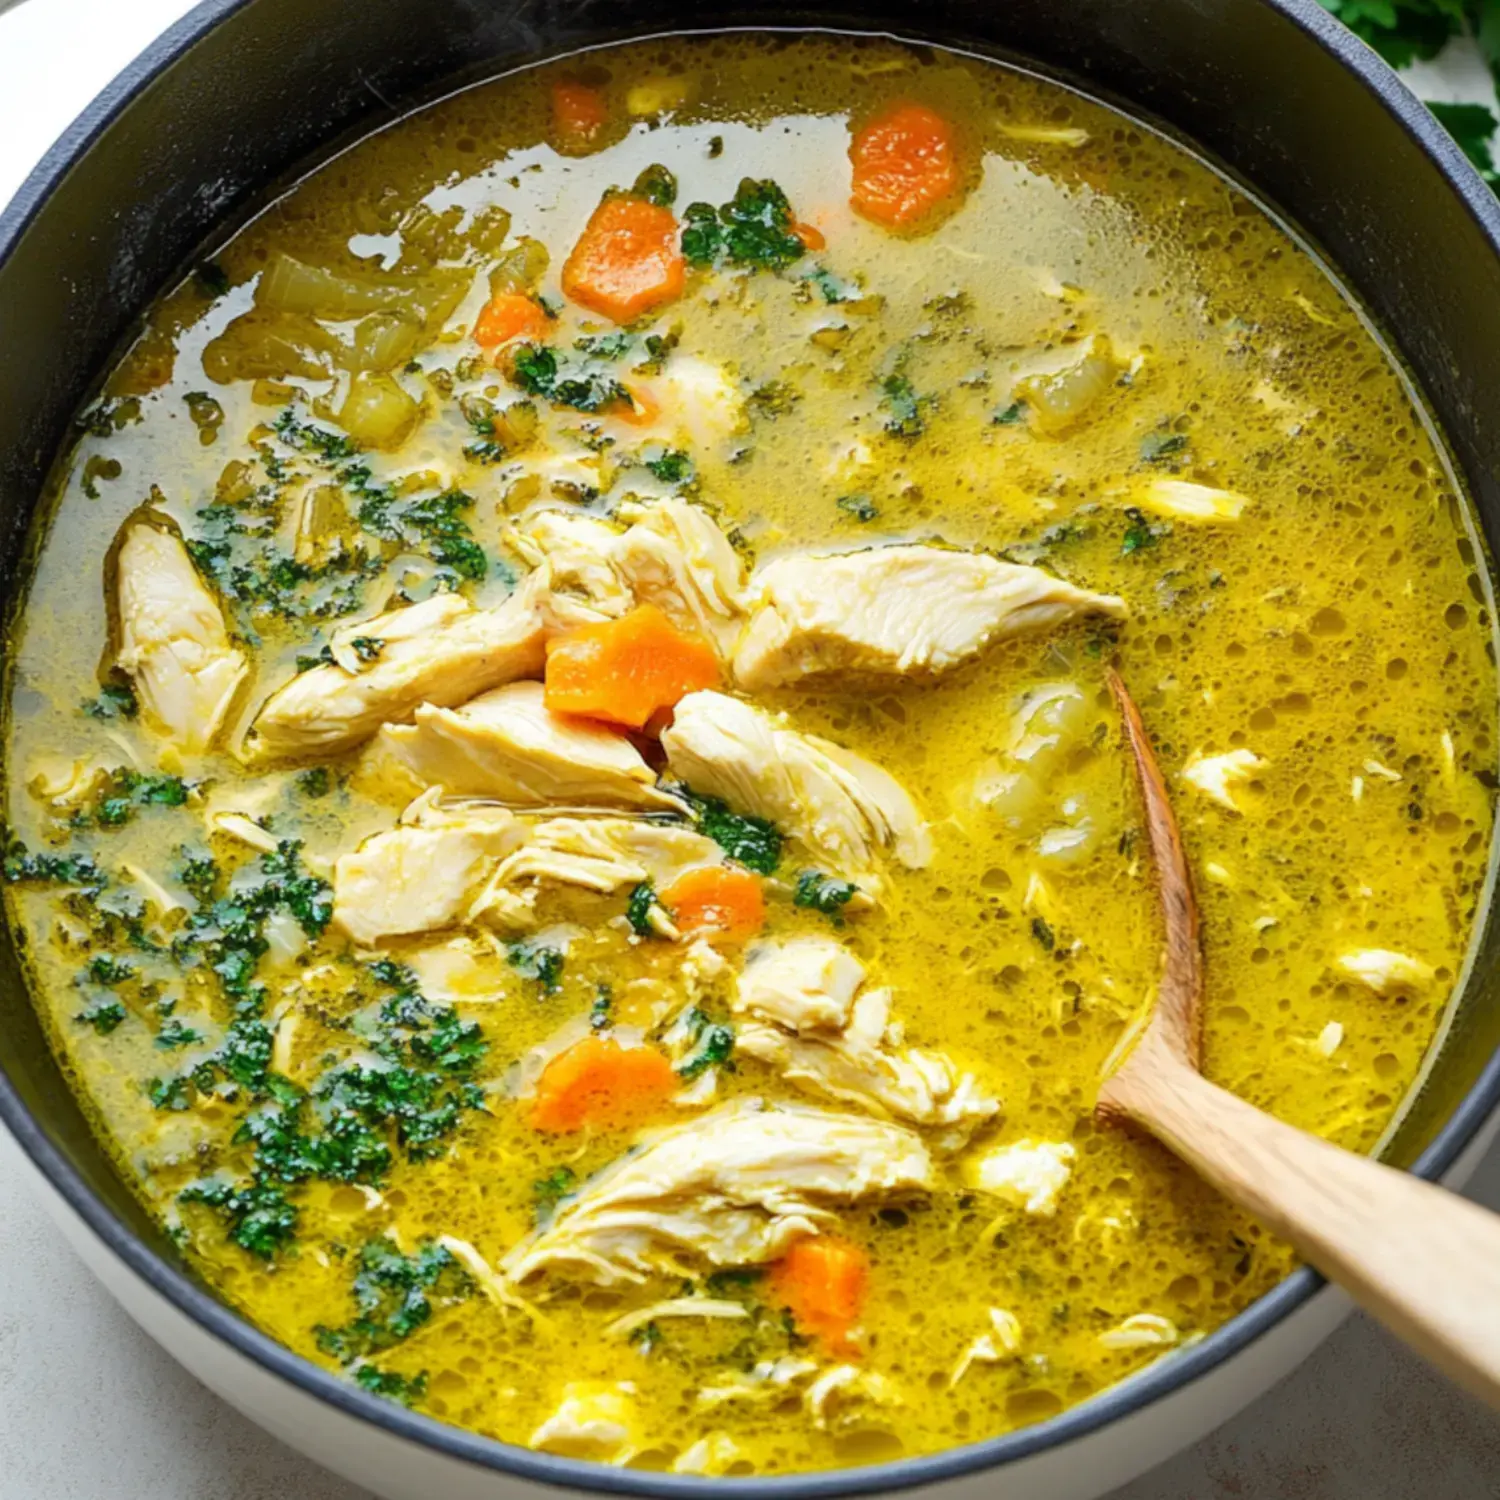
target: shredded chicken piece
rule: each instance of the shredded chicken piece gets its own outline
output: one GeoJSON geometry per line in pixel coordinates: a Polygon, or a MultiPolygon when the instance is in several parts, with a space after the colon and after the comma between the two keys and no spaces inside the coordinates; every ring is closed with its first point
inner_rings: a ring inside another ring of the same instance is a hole
{"type": "Polygon", "coordinates": [[[184,754],[205,752],[215,738],[249,670],[246,656],[231,643],[220,605],[201,580],[180,537],[166,529],[140,519],[127,528],[117,556],[117,595],[120,635],[117,663],[133,680],[149,723],[184,754]]]}
{"type": "Polygon", "coordinates": [[[509,541],[528,561],[551,570],[547,608],[554,623],[561,628],[620,616],[637,603],[652,603],[679,627],[703,636],[727,656],[745,616],[743,567],[727,537],[704,509],[685,501],[670,499],[620,507],[619,518],[630,523],[623,531],[601,519],[548,510],[535,511],[508,534],[509,541]]]}
{"type": "Polygon", "coordinates": [[[1015,1315],[1004,1309],[990,1308],[989,1312],[990,1330],[976,1337],[964,1351],[949,1378],[949,1390],[954,1389],[974,1363],[995,1363],[1018,1352],[1022,1341],[1021,1327],[1015,1315]]]}
{"type": "Polygon", "coordinates": [[[1141,489],[1136,498],[1144,508],[1176,519],[1204,523],[1238,522],[1250,501],[1241,493],[1180,480],[1158,478],[1152,480],[1141,489]]]}
{"type": "Polygon", "coordinates": [[[545,623],[541,606],[547,578],[545,571],[531,576],[519,591],[494,609],[477,609],[456,594],[440,594],[420,603],[358,623],[359,636],[382,643],[378,652],[369,662],[355,658],[356,672],[336,663],[317,666],[294,677],[267,700],[254,723],[246,749],[253,759],[339,751],[361,743],[384,725],[406,723],[421,704],[440,709],[466,702],[477,694],[520,678],[541,675],[545,660],[545,623]]]}
{"type": "Polygon", "coordinates": [[[604,1330],[605,1334],[626,1336],[649,1323],[661,1318],[681,1318],[736,1319],[747,1317],[749,1312],[743,1304],[727,1300],[701,1297],[682,1297],[658,1302],[624,1315],[607,1325],[604,1330]]]}
{"type": "Polygon", "coordinates": [[[1180,1332],[1172,1321],[1160,1315],[1141,1313],[1126,1318],[1120,1325],[1097,1336],[1096,1342],[1104,1348],[1112,1350],[1133,1350],[1139,1348],[1176,1345],[1180,1338],[1180,1332]]]}
{"type": "Polygon", "coordinates": [[[737,811],[767,819],[802,842],[816,856],[854,878],[871,878],[880,852],[889,849],[906,867],[921,868],[931,860],[931,836],[913,801],[892,777],[871,763],[827,741],[785,728],[777,718],[725,694],[703,690],[682,698],[662,742],[671,771],[697,793],[718,797],[737,811]]]}
{"type": "Polygon", "coordinates": [[[409,791],[440,786],[450,796],[480,797],[517,808],[682,810],[677,799],[657,787],[655,775],[627,736],[584,720],[554,714],[546,707],[543,684],[526,680],[499,687],[455,709],[426,704],[416,708],[413,724],[387,726],[377,735],[361,770],[365,778],[409,791]]]}
{"type": "Polygon", "coordinates": [[[462,921],[474,897],[498,861],[525,840],[525,825],[504,809],[479,807],[447,809],[423,803],[413,813],[411,822],[368,839],[355,851],[341,856],[334,865],[334,920],[357,942],[373,946],[387,938],[437,930],[462,921]]]}
{"type": "Polygon", "coordinates": [[[639,1450],[641,1442],[634,1385],[629,1382],[578,1381],[566,1383],[558,1408],[530,1437],[531,1448],[571,1457],[588,1459],[617,1466],[626,1464],[639,1450]]]}
{"type": "Polygon", "coordinates": [[[990,1150],[971,1165],[970,1177],[974,1185],[985,1192],[993,1194],[1033,1215],[1050,1217],[1055,1214],[1059,1195],[1071,1175],[1076,1149],[1069,1143],[1038,1143],[1028,1139],[990,1150]]]}
{"type": "MultiPolygon", "coordinates": [[[[567,817],[536,824],[527,842],[499,865],[471,911],[474,917],[492,915],[504,925],[514,925],[516,893],[527,885],[559,884],[607,894],[649,879],[663,887],[688,869],[722,862],[722,852],[713,841],[685,827],[636,819],[567,817]]],[[[675,939],[678,931],[667,922],[660,935],[675,939]]]]}
{"type": "Polygon", "coordinates": [[[819,1429],[828,1430],[836,1424],[839,1408],[852,1403],[869,1403],[882,1406],[902,1404],[899,1389],[889,1378],[851,1364],[843,1364],[832,1368],[819,1375],[807,1389],[804,1396],[804,1405],[819,1429]]]}
{"type": "Polygon", "coordinates": [[[748,1021],[736,1034],[736,1051],[763,1060],[791,1082],[818,1094],[918,1125],[971,1125],[996,1113],[999,1104],[985,1094],[972,1074],[962,1074],[942,1055],[903,1046],[890,1020],[890,992],[881,988],[859,992],[865,969],[853,955],[831,940],[809,936],[753,950],[739,983],[734,1012],[748,1021]]]}
{"type": "Polygon", "coordinates": [[[572,1271],[600,1285],[643,1281],[653,1273],[684,1275],[697,1266],[762,1265],[781,1256],[793,1243],[834,1221],[833,1206],[932,1188],[935,1179],[927,1150],[914,1132],[883,1122],[794,1105],[769,1108],[754,1100],[737,1100],[693,1121],[659,1133],[594,1178],[550,1224],[512,1249],[501,1269],[515,1283],[543,1271],[572,1271]]]}
{"type": "Polygon", "coordinates": [[[1231,812],[1242,811],[1235,795],[1236,789],[1252,781],[1269,767],[1270,763],[1245,747],[1207,758],[1194,754],[1181,773],[1184,780],[1231,812]]]}
{"type": "Polygon", "coordinates": [[[744,1464],[748,1473],[749,1467],[744,1450],[728,1434],[716,1431],[706,1434],[681,1453],[672,1464],[672,1473],[717,1476],[728,1473],[738,1465],[744,1464]]]}
{"type": "Polygon", "coordinates": [[[1036,567],[1007,563],[984,554],[921,545],[897,545],[832,556],[801,554],[779,558],[759,570],[752,582],[753,612],[734,653],[736,681],[750,692],[829,673],[935,674],[948,670],[1006,637],[1047,629],[1083,613],[1122,618],[1127,610],[1121,598],[1084,591],[1036,567]]]}
{"type": "Polygon", "coordinates": [[[722,1383],[700,1388],[696,1400],[699,1406],[712,1407],[732,1402],[744,1401],[756,1404],[780,1401],[789,1390],[817,1373],[818,1365],[813,1361],[783,1355],[774,1361],[760,1361],[749,1372],[735,1371],[722,1383]]]}
{"type": "Polygon", "coordinates": [[[1436,973],[1431,966],[1421,960],[1402,953],[1383,949],[1363,949],[1344,954],[1338,959],[1337,966],[1340,971],[1362,983],[1377,995],[1414,994],[1425,990],[1433,981],[1436,973]]]}

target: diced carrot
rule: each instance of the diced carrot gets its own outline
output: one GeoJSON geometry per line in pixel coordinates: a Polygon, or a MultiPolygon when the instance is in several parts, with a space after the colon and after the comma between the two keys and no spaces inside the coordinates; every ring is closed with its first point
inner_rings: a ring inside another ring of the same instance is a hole
{"type": "Polygon", "coordinates": [[[672,707],[688,693],[718,684],[720,671],[715,649],[698,637],[679,630],[655,605],[640,605],[618,619],[580,627],[555,636],[547,645],[544,698],[547,709],[639,729],[660,709],[672,707]]]}
{"type": "Polygon", "coordinates": [[[561,81],[554,84],[552,90],[552,107],[554,131],[558,148],[569,154],[579,154],[589,149],[602,131],[608,117],[607,103],[604,94],[598,89],[577,81],[561,81]]]}
{"type": "Polygon", "coordinates": [[[533,298],[517,293],[499,293],[487,302],[476,320],[473,331],[473,338],[487,351],[520,339],[539,340],[545,333],[548,320],[544,310],[533,298]]]}
{"type": "Polygon", "coordinates": [[[861,1248],[838,1238],[821,1236],[798,1241],[773,1269],[770,1283],[776,1296],[789,1308],[797,1324],[825,1341],[834,1351],[847,1352],[852,1347],[849,1335],[863,1313],[868,1289],[869,1261],[861,1248]]]}
{"type": "Polygon", "coordinates": [[[849,150],[853,168],[851,204],[863,216],[887,226],[905,226],[919,219],[954,192],[958,182],[951,128],[943,117],[922,105],[901,101],[867,123],[856,135],[849,150]]]}
{"type": "Polygon", "coordinates": [[[678,927],[685,933],[709,929],[737,941],[744,941],[760,931],[765,922],[766,908],[761,882],[750,872],[725,866],[711,866],[686,871],[661,892],[661,899],[678,927]]]}
{"type": "Polygon", "coordinates": [[[634,1124],[658,1112],[681,1084],[666,1055],[648,1046],[625,1047],[612,1040],[589,1035],[550,1060],[538,1080],[528,1119],[534,1129],[550,1133],[570,1133],[589,1127],[610,1128],[634,1124]]]}
{"type": "Polygon", "coordinates": [[[824,249],[827,243],[826,238],[821,231],[813,225],[798,221],[791,224],[791,232],[804,246],[809,251],[818,251],[824,249]]]}
{"type": "Polygon", "coordinates": [[[628,193],[607,197],[596,210],[562,268],[563,292],[571,299],[617,323],[629,322],[646,311],[681,295],[685,280],[685,263],[678,245],[678,223],[671,210],[628,193]]]}

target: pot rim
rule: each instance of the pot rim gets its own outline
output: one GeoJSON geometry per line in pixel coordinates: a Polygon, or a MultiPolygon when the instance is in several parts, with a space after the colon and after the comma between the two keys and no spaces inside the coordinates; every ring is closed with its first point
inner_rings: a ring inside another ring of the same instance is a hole
{"type": "MultiPolygon", "coordinates": [[[[911,1489],[999,1468],[1090,1435],[1188,1386],[1273,1330],[1325,1286],[1317,1272],[1303,1266],[1195,1346],[1169,1355],[1047,1421],[933,1454],[855,1468],[744,1478],[685,1476],[616,1468],[527,1450],[428,1418],[358,1388],[259,1331],[145,1243],[106,1206],[48,1135],[0,1064],[0,1119],[42,1177],[117,1259],[199,1328],[270,1374],[359,1421],[453,1460],[554,1487],[617,1495],[712,1500],[719,1496],[804,1500],[911,1489]]],[[[0,213],[0,267],[68,172],[140,94],[202,38],[254,0],[201,0],[114,77],[53,144],[0,213]]],[[[1380,57],[1312,0],[1261,0],[1352,73],[1419,145],[1500,257],[1500,201],[1427,109],[1380,57]]],[[[1458,1107],[1410,1170],[1431,1181],[1444,1175],[1500,1103],[1499,1048],[1458,1107]]]]}

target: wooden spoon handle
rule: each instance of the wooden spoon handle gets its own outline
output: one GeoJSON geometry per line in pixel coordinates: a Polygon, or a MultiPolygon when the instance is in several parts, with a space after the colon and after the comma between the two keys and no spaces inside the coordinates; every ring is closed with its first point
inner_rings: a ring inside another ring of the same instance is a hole
{"type": "Polygon", "coordinates": [[[1116,1107],[1147,1127],[1216,1188],[1294,1244],[1306,1259],[1413,1347],[1492,1407],[1500,1408],[1500,1217],[1432,1184],[1333,1145],[1269,1116],[1205,1079],[1189,1066],[1157,1056],[1157,1066],[1128,1079],[1116,1107]]]}

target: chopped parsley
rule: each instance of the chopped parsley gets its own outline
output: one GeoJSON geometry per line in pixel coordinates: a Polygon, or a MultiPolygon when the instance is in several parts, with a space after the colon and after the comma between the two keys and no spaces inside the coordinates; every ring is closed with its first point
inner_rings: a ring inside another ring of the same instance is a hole
{"type": "Polygon", "coordinates": [[[691,203],[685,210],[681,244],[684,257],[691,264],[701,268],[724,265],[751,270],[783,270],[806,254],[806,246],[794,232],[794,218],[787,198],[778,185],[770,180],[742,179],[733,199],[716,210],[706,202],[691,203]]]}
{"type": "Polygon", "coordinates": [[[1125,510],[1128,525],[1122,537],[1121,555],[1128,556],[1155,545],[1163,535],[1169,534],[1169,527],[1153,525],[1139,508],[1130,507],[1125,510]]]}
{"type": "Polygon", "coordinates": [[[735,1035],[731,1026],[711,1022],[702,1010],[695,1007],[685,1016],[685,1021],[696,1043],[695,1049],[677,1069],[678,1075],[687,1080],[695,1079],[712,1067],[728,1065],[734,1048],[735,1035]]]}
{"type": "Polygon", "coordinates": [[[101,1001],[74,1016],[74,1020],[89,1025],[101,1036],[110,1034],[122,1024],[126,1017],[125,1008],[116,1000],[101,1001]]]}
{"type": "Polygon", "coordinates": [[[1139,448],[1141,462],[1148,464],[1166,464],[1185,453],[1189,445],[1189,439],[1185,434],[1164,430],[1158,430],[1147,434],[1141,441],[1139,448]]]}
{"type": "Polygon", "coordinates": [[[782,857],[783,835],[768,820],[733,813],[720,799],[698,797],[689,795],[699,831],[719,845],[730,857],[756,873],[769,876],[775,873],[782,857]]]}
{"type": "Polygon", "coordinates": [[[997,410],[991,420],[993,425],[1007,426],[1017,424],[1023,419],[1025,411],[1025,404],[1017,399],[1011,402],[1003,408],[997,410]]]}
{"type": "Polygon", "coordinates": [[[641,937],[655,935],[656,929],[652,921],[652,911],[664,911],[651,879],[640,882],[632,891],[627,902],[626,917],[633,931],[641,937]]]}
{"type": "Polygon", "coordinates": [[[627,390],[609,373],[592,367],[588,361],[577,361],[545,345],[522,344],[513,356],[514,381],[520,388],[555,405],[590,413],[633,404],[627,390]]]}
{"type": "Polygon", "coordinates": [[[838,510],[857,522],[866,523],[877,519],[880,513],[878,506],[867,493],[853,493],[838,498],[835,503],[838,510]]]}
{"type": "Polygon", "coordinates": [[[132,686],[127,683],[110,682],[103,685],[97,697],[82,704],[82,711],[89,717],[100,720],[134,719],[138,716],[139,704],[132,686]]]}
{"type": "Polygon", "coordinates": [[[191,1184],[178,1195],[181,1202],[202,1204],[219,1211],[226,1220],[229,1237],[234,1243],[260,1258],[268,1260],[295,1236],[298,1214],[282,1190],[272,1185],[258,1183],[236,1184],[219,1179],[191,1184]]]}
{"type": "Polygon", "coordinates": [[[1049,923],[1043,918],[1039,916],[1033,919],[1031,926],[1032,935],[1045,952],[1052,953],[1056,945],[1055,933],[1049,923]]]}
{"type": "Polygon", "coordinates": [[[340,1329],[319,1325],[314,1331],[320,1350],[346,1364],[390,1348],[408,1338],[430,1320],[435,1310],[463,1302],[473,1291],[473,1281],[448,1250],[434,1243],[423,1244],[411,1257],[403,1254],[388,1238],[368,1240],[359,1253],[352,1292],[358,1316],[340,1329]]]}
{"type": "Polygon", "coordinates": [[[0,875],[9,884],[42,884],[71,885],[93,893],[102,892],[109,879],[88,854],[59,855],[39,851],[31,852],[21,840],[12,840],[7,847],[0,869],[0,875]]]}
{"type": "Polygon", "coordinates": [[[474,497],[459,489],[449,489],[436,495],[420,498],[397,508],[393,506],[394,497],[388,490],[369,491],[357,512],[361,526],[372,534],[420,548],[436,563],[466,580],[481,581],[488,575],[488,561],[463,515],[474,506],[474,497]]]}
{"type": "Polygon", "coordinates": [[[533,1197],[538,1218],[550,1217],[562,1200],[574,1192],[578,1181],[575,1171],[568,1165],[558,1167],[546,1177],[533,1182],[533,1197]]]}
{"type": "Polygon", "coordinates": [[[798,907],[812,909],[837,918],[846,904],[858,893],[858,887],[852,882],[828,875],[813,868],[799,872],[794,890],[793,904],[798,907]]]}
{"type": "Polygon", "coordinates": [[[926,413],[933,403],[934,398],[917,394],[909,379],[905,375],[893,374],[881,381],[882,402],[887,414],[884,426],[887,433],[912,440],[926,431],[926,413]]]}
{"type": "Polygon", "coordinates": [[[383,1370],[373,1364],[361,1363],[352,1372],[353,1378],[360,1387],[371,1394],[411,1407],[425,1397],[428,1381],[427,1372],[423,1371],[409,1378],[395,1372],[383,1370]]]}
{"type": "Polygon", "coordinates": [[[517,942],[509,945],[507,951],[508,963],[525,978],[536,981],[545,994],[554,994],[559,989],[565,961],[564,954],[559,949],[534,942],[517,942]]]}
{"type": "Polygon", "coordinates": [[[676,485],[687,483],[693,477],[694,467],[688,454],[680,450],[667,449],[655,456],[645,460],[645,466],[658,480],[676,485]]]}

